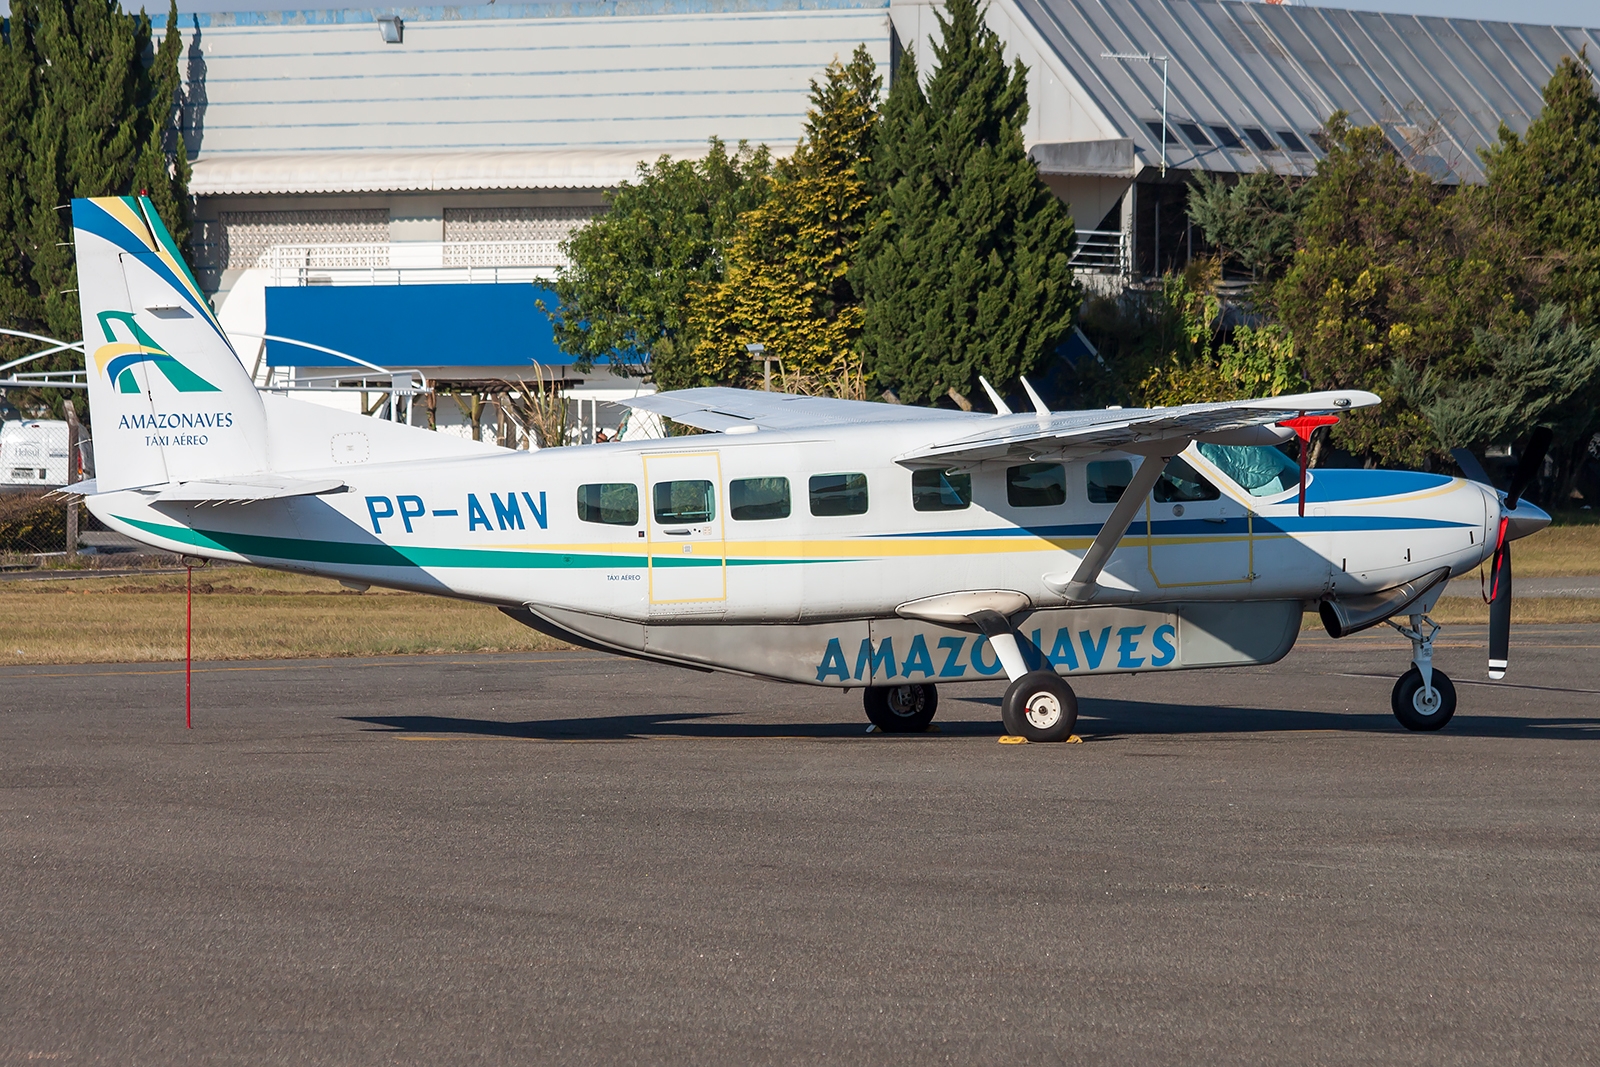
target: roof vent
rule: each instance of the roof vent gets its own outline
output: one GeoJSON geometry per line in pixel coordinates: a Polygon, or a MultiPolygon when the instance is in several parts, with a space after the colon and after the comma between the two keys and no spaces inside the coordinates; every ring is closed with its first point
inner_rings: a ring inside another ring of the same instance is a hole
{"type": "Polygon", "coordinates": [[[404,24],[402,19],[396,15],[378,16],[377,21],[383,41],[388,44],[399,44],[403,42],[403,36],[404,24]]]}

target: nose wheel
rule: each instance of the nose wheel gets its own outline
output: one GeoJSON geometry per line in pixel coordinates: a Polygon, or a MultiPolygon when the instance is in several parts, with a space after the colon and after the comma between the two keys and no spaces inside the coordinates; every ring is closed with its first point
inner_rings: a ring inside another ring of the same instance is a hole
{"type": "Polygon", "coordinates": [[[1433,640],[1441,628],[1425,615],[1411,615],[1409,626],[1403,626],[1389,619],[1388,624],[1411,641],[1413,648],[1413,666],[1397,680],[1391,695],[1392,710],[1400,723],[1410,731],[1431,731],[1440,729],[1448,723],[1455,712],[1457,700],[1453,685],[1446,673],[1431,666],[1433,640]]]}
{"type": "Polygon", "coordinates": [[[1397,680],[1391,695],[1392,710],[1402,725],[1413,731],[1437,731],[1449,722],[1456,708],[1456,695],[1452,682],[1444,672],[1436,669],[1432,671],[1431,686],[1424,685],[1421,673],[1415,666],[1397,680]]]}
{"type": "Polygon", "coordinates": [[[896,686],[872,686],[865,689],[863,695],[864,707],[868,718],[878,729],[887,732],[917,732],[925,730],[932,723],[938,702],[936,686],[930,684],[907,684],[896,686]]]}

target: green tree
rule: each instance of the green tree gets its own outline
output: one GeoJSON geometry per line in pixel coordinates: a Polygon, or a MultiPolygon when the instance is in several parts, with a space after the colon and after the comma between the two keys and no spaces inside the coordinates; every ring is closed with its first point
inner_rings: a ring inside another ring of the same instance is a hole
{"type": "Polygon", "coordinates": [[[1596,383],[1600,376],[1600,344],[1589,330],[1567,320],[1561,305],[1543,304],[1525,327],[1507,335],[1476,329],[1473,347],[1482,364],[1482,372],[1467,380],[1439,381],[1431,373],[1415,379],[1402,367],[1396,377],[1396,387],[1408,395],[1427,416],[1444,446],[1480,449],[1485,445],[1511,442],[1536,424],[1550,424],[1570,435],[1573,420],[1586,424],[1592,417],[1596,383]]]}
{"type": "MultiPolygon", "coordinates": [[[[150,21],[142,14],[132,17],[105,0],[17,0],[12,5],[0,66],[0,159],[4,164],[0,211],[6,255],[0,266],[0,319],[11,328],[74,339],[80,330],[69,216],[61,207],[74,197],[119,195],[148,190],[174,236],[185,242],[189,229],[187,163],[177,125],[178,60],[182,51],[175,4],[170,6],[165,38],[153,52],[150,21]]],[[[68,369],[81,363],[81,355],[64,353],[29,365],[28,370],[68,369]]],[[[29,350],[32,341],[0,345],[0,351],[13,357],[29,350]]],[[[59,396],[19,397],[25,407],[39,401],[59,408],[59,396]]]]}
{"type": "Polygon", "coordinates": [[[1249,273],[1253,281],[1270,283],[1279,276],[1296,249],[1298,218],[1304,199],[1306,182],[1266,172],[1245,175],[1233,182],[1198,171],[1189,192],[1189,217],[1201,230],[1207,242],[1215,247],[1225,264],[1235,264],[1249,273]]]}
{"type": "Polygon", "coordinates": [[[571,265],[560,271],[554,284],[560,306],[544,309],[552,321],[557,344],[585,369],[597,359],[672,364],[679,353],[692,350],[697,339],[687,332],[689,295],[692,285],[716,283],[723,278],[725,249],[735,234],[738,215],[761,204],[767,193],[771,159],[765,146],[752,150],[742,141],[732,153],[715,137],[702,160],[676,160],[664,155],[653,164],[640,163],[638,181],[621,185],[610,197],[606,214],[574,232],[562,245],[571,265]]]}
{"type": "Polygon", "coordinates": [[[1068,262],[1075,234],[1069,213],[1042,182],[1023,145],[1022,128],[1027,116],[1025,69],[1019,61],[1008,69],[999,37],[985,25],[976,0],[949,0],[939,18],[942,39],[933,45],[937,64],[924,92],[913,57],[907,53],[885,102],[876,153],[868,173],[875,191],[874,216],[850,279],[865,305],[861,348],[867,370],[880,387],[893,389],[907,401],[973,393],[980,374],[1003,387],[1039,367],[1068,334],[1079,297],[1068,262]]]}
{"type": "MultiPolygon", "coordinates": [[[[29,187],[29,155],[36,90],[33,54],[22,22],[27,16],[29,0],[17,0],[11,7],[12,14],[0,39],[0,324],[19,328],[33,317],[34,297],[29,280],[26,232],[31,223],[29,187]]],[[[0,336],[0,363],[26,350],[6,338],[0,336]]]]}
{"type": "MultiPolygon", "coordinates": [[[[1543,90],[1544,107],[1520,138],[1502,124],[1498,143],[1484,154],[1488,179],[1486,187],[1472,198],[1480,213],[1485,234],[1498,237],[1521,262],[1530,263],[1540,300],[1563,305],[1571,319],[1593,333],[1600,330],[1600,98],[1587,52],[1564,58],[1543,90]]],[[[1594,435],[1600,431],[1600,387],[1579,391],[1576,409],[1558,420],[1552,448],[1560,484],[1570,493],[1594,435]]]]}
{"type": "MultiPolygon", "coordinates": [[[[1386,393],[1398,363],[1414,374],[1430,372],[1441,381],[1472,375],[1479,359],[1470,351],[1474,328],[1515,329],[1525,321],[1518,267],[1501,246],[1473,240],[1468,200],[1452,197],[1397,158],[1380,127],[1354,127],[1339,113],[1327,122],[1328,152],[1307,188],[1300,218],[1302,240],[1291,265],[1270,293],[1283,324],[1292,331],[1312,388],[1363,388],[1386,393]]],[[[1380,409],[1351,414],[1335,428],[1334,442],[1370,462],[1419,467],[1440,453],[1440,445],[1425,415],[1400,397],[1391,397],[1380,409]]]]}
{"type": "Polygon", "coordinates": [[[1278,322],[1225,326],[1224,306],[1216,291],[1221,265],[1214,259],[1193,260],[1183,272],[1163,276],[1160,290],[1144,293],[1130,291],[1118,298],[1098,297],[1084,304],[1081,327],[1096,345],[1102,361],[1082,368],[1079,377],[1088,404],[1120,403],[1141,406],[1171,405],[1277,395],[1305,388],[1302,365],[1290,332],[1278,322]]]}
{"type": "Polygon", "coordinates": [[[146,85],[142,95],[147,102],[141,111],[139,136],[142,146],[135,164],[130,190],[148,195],[179,248],[189,254],[192,229],[192,202],[187,192],[191,170],[180,126],[180,104],[181,84],[179,66],[182,50],[181,36],[177,28],[178,14],[175,0],[170,0],[165,34],[147,72],[146,85]]]}
{"type": "Polygon", "coordinates": [[[780,360],[785,390],[858,395],[862,378],[854,345],[861,332],[862,308],[848,277],[868,217],[870,197],[863,171],[871,155],[881,80],[872,56],[860,45],[848,65],[831,62],[821,83],[811,82],[812,105],[803,136],[792,157],[778,162],[767,201],[741,216],[738,233],[728,252],[726,279],[694,290],[690,332],[699,338],[689,360],[657,360],[656,383],[669,388],[717,382],[747,383],[758,375],[744,345],[762,342],[766,356],[780,360]]]}

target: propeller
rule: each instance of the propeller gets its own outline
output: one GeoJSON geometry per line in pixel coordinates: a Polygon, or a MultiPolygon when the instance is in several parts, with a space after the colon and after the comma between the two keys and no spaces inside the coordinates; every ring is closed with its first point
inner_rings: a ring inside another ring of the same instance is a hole
{"type": "MultiPolygon", "coordinates": [[[[1491,567],[1492,577],[1489,595],[1489,646],[1488,673],[1492,680],[1503,679],[1508,665],[1509,639],[1513,582],[1510,539],[1507,535],[1522,496],[1537,474],[1552,441],[1552,430],[1547,427],[1536,427],[1532,432],[1515,469],[1501,508],[1501,515],[1491,567]]],[[[1470,479],[1493,486],[1475,457],[1464,449],[1453,449],[1452,454],[1470,479]]]]}

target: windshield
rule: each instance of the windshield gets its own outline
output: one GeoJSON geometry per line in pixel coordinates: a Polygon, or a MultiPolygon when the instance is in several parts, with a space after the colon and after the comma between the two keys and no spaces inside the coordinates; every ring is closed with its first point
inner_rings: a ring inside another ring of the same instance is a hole
{"type": "Polygon", "coordinates": [[[1297,486],[1300,474],[1299,465],[1277,448],[1265,446],[1231,446],[1202,443],[1197,446],[1201,455],[1216,466],[1233,481],[1253,496],[1260,497],[1272,496],[1297,486]]]}

